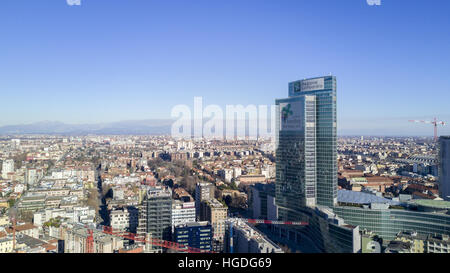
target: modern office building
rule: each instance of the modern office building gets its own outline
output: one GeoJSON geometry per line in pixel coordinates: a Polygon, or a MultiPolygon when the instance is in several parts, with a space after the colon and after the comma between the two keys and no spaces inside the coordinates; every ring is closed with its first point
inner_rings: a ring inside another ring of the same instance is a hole
{"type": "Polygon", "coordinates": [[[441,136],[439,139],[439,155],[438,159],[439,163],[439,192],[441,197],[446,201],[450,201],[450,136],[441,136]]]}
{"type": "Polygon", "coordinates": [[[343,220],[333,213],[332,209],[337,203],[337,149],[336,96],[336,78],[332,76],[321,77],[297,81],[289,83],[289,98],[276,100],[277,109],[276,160],[276,204],[278,208],[278,219],[285,221],[305,221],[310,224],[306,227],[276,227],[281,237],[294,242],[300,242],[301,236],[307,236],[314,242],[317,248],[324,252],[360,252],[361,241],[358,226],[346,225],[343,220]]]}
{"type": "MultiPolygon", "coordinates": [[[[343,191],[338,195],[337,186],[336,108],[336,78],[332,76],[297,81],[289,84],[289,98],[276,100],[277,110],[276,173],[276,201],[280,221],[305,221],[310,224],[306,227],[277,227],[281,237],[297,242],[302,235],[309,237],[322,252],[357,252],[361,250],[360,229],[372,232],[385,241],[394,240],[399,232],[418,232],[426,235],[435,234],[450,235],[450,207],[445,201],[407,202],[399,202],[357,192],[343,191]]],[[[450,195],[450,137],[440,137],[439,161],[440,185],[441,196],[445,199],[450,195]]],[[[389,247],[393,251],[402,251],[403,244],[393,244],[389,247]]]]}
{"type": "Polygon", "coordinates": [[[195,200],[196,214],[197,220],[204,221],[204,219],[200,219],[200,207],[202,202],[208,200],[210,200],[214,198],[214,194],[215,188],[214,184],[210,183],[203,182],[199,182],[196,186],[195,193],[195,200]]]}
{"type": "MultiPolygon", "coordinates": [[[[441,200],[404,200],[401,202],[388,199],[369,194],[350,191],[340,190],[338,196],[338,205],[334,206],[333,211],[340,217],[344,219],[346,223],[360,227],[361,229],[370,231],[382,238],[384,242],[395,239],[400,232],[418,233],[426,236],[436,234],[450,235],[450,202],[441,200]]],[[[450,158],[447,151],[450,149],[450,137],[440,137],[440,154],[439,158],[440,164],[440,189],[442,198],[448,195],[450,176],[446,170],[449,170],[450,158]]]]}
{"type": "Polygon", "coordinates": [[[177,243],[200,249],[207,251],[212,251],[212,238],[213,236],[212,231],[212,227],[210,223],[206,221],[202,222],[190,222],[181,224],[176,226],[174,230],[174,241],[177,243]]]}
{"type": "Polygon", "coordinates": [[[337,206],[333,208],[334,212],[345,220],[345,222],[354,225],[358,225],[362,229],[366,229],[374,232],[385,240],[394,240],[398,233],[402,231],[416,232],[424,234],[450,234],[450,215],[442,212],[426,212],[414,211],[406,209],[398,209],[390,208],[388,204],[380,204],[374,203],[368,206],[364,205],[360,207],[352,206],[337,206]]]}
{"type": "MultiPolygon", "coordinates": [[[[139,218],[138,234],[153,238],[167,240],[171,240],[172,212],[172,194],[170,189],[160,186],[156,187],[149,187],[144,198],[142,206],[140,207],[139,218]]],[[[158,246],[146,245],[146,252],[162,252],[162,248],[158,246]]]]}
{"type": "Polygon", "coordinates": [[[331,76],[296,81],[289,84],[289,98],[275,100],[278,107],[276,122],[277,126],[276,171],[276,196],[277,204],[280,208],[279,214],[283,218],[298,218],[297,210],[306,206],[312,207],[319,205],[331,207],[337,203],[337,148],[336,139],[337,135],[336,126],[336,78],[331,76]]]}

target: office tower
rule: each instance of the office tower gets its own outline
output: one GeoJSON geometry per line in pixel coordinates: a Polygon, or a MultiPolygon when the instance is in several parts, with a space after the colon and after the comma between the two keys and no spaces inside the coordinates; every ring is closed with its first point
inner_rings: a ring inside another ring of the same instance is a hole
{"type": "Polygon", "coordinates": [[[8,160],[4,160],[2,164],[2,177],[3,179],[7,179],[8,177],[8,173],[13,173],[14,171],[14,160],[12,159],[6,159],[8,160]]]}
{"type": "Polygon", "coordinates": [[[332,207],[337,203],[337,166],[336,127],[336,78],[331,76],[296,81],[289,83],[289,98],[276,100],[277,109],[277,120],[276,177],[276,198],[280,216],[284,219],[298,219],[297,211],[305,207],[313,207],[317,205],[332,207]]]}
{"type": "Polygon", "coordinates": [[[211,183],[202,182],[198,182],[196,186],[195,193],[195,203],[197,220],[204,221],[205,219],[200,218],[200,208],[202,201],[209,200],[213,199],[214,197],[215,186],[211,183]]]}
{"type": "Polygon", "coordinates": [[[212,251],[212,227],[210,223],[206,221],[201,222],[190,222],[182,224],[176,226],[174,232],[174,241],[177,243],[204,250],[208,251],[212,251]]]}
{"type": "Polygon", "coordinates": [[[302,237],[307,237],[311,239],[319,252],[359,252],[360,245],[359,227],[346,225],[332,210],[337,203],[337,169],[336,86],[336,79],[334,75],[291,82],[289,86],[289,98],[276,100],[277,109],[276,160],[276,204],[278,208],[278,219],[286,221],[305,221],[309,223],[308,227],[282,226],[272,228],[274,232],[279,232],[279,236],[285,238],[294,245],[301,244],[302,237]]]}
{"type": "Polygon", "coordinates": [[[228,208],[223,204],[216,199],[211,199],[202,201],[201,206],[200,218],[204,221],[210,222],[213,228],[213,250],[217,252],[222,251],[223,247],[223,240],[225,232],[225,221],[227,217],[228,208]]]}
{"type": "MultiPolygon", "coordinates": [[[[171,218],[172,212],[172,194],[169,189],[162,187],[149,187],[143,201],[143,203],[140,209],[139,218],[139,225],[138,229],[139,235],[145,235],[152,238],[167,240],[171,240],[171,228],[172,222],[171,218]]],[[[153,252],[162,252],[162,248],[158,246],[147,246],[147,250],[153,252]]]]}
{"type": "MultiPolygon", "coordinates": [[[[277,226],[272,229],[291,242],[299,243],[303,236],[309,237],[320,252],[358,252],[361,248],[360,228],[371,231],[385,240],[393,240],[398,233],[405,230],[428,234],[431,232],[443,234],[450,234],[450,216],[443,212],[449,205],[442,203],[430,205],[432,211],[441,211],[441,214],[395,208],[388,203],[378,203],[358,198],[353,202],[344,201],[337,205],[337,158],[336,135],[336,78],[331,76],[294,82],[289,84],[289,98],[277,100],[278,109],[277,116],[276,179],[276,201],[280,220],[289,221],[305,221],[310,224],[305,228],[277,226]]],[[[441,140],[441,191],[445,191],[446,179],[446,140],[444,136],[441,140]]]]}
{"type": "Polygon", "coordinates": [[[439,139],[439,159],[438,157],[439,163],[439,187],[440,197],[447,201],[450,201],[450,136],[441,136],[439,139]]]}

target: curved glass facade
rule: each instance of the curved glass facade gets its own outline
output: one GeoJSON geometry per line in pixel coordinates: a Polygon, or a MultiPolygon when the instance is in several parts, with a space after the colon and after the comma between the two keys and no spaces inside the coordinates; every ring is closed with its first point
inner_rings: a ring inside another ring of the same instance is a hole
{"type": "Polygon", "coordinates": [[[419,233],[430,234],[450,234],[450,215],[445,214],[421,212],[404,210],[392,209],[379,210],[366,208],[348,207],[338,206],[333,208],[333,211],[347,223],[360,226],[360,229],[366,229],[374,232],[384,239],[392,241],[400,231],[415,231],[419,233]]]}

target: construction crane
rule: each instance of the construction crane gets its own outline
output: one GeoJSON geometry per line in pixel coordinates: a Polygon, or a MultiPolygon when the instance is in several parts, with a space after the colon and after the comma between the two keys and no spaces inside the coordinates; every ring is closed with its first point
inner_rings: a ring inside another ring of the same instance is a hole
{"type": "MultiPolygon", "coordinates": [[[[178,251],[190,253],[214,253],[214,252],[207,250],[200,249],[181,244],[169,241],[153,238],[147,239],[143,236],[138,235],[134,233],[129,232],[120,230],[115,230],[109,226],[101,226],[100,231],[107,234],[119,237],[138,242],[143,242],[141,243],[149,244],[166,248],[178,251]]],[[[88,253],[93,253],[93,229],[88,229],[88,236],[86,240],[87,247],[88,253]],[[91,250],[92,252],[88,252],[91,250]]]]}
{"type": "Polygon", "coordinates": [[[87,253],[94,253],[94,242],[93,231],[92,229],[88,229],[88,235],[86,241],[86,245],[87,253]]]}
{"type": "MultiPolygon", "coordinates": [[[[109,226],[101,226],[99,230],[103,233],[119,237],[138,242],[140,242],[178,251],[190,253],[216,253],[208,250],[200,249],[181,244],[175,242],[153,238],[147,239],[146,240],[145,236],[141,236],[131,232],[120,230],[115,230],[109,226]]],[[[283,225],[287,225],[306,226],[309,224],[306,222],[278,221],[265,220],[259,219],[250,219],[238,218],[241,220],[248,223],[253,224],[264,224],[283,225]]],[[[87,253],[94,253],[94,247],[93,230],[88,227],[88,235],[86,241],[87,249],[87,253]]]]}
{"type": "Polygon", "coordinates": [[[445,126],[446,124],[446,123],[442,121],[438,121],[435,117],[433,121],[415,120],[409,120],[409,122],[421,123],[432,124],[434,127],[434,141],[437,142],[438,138],[437,128],[439,124],[440,125],[445,126]]]}
{"type": "Polygon", "coordinates": [[[241,220],[248,223],[255,224],[264,224],[283,225],[293,225],[302,226],[306,226],[309,224],[306,222],[301,222],[283,221],[276,221],[268,220],[254,219],[250,219],[238,218],[241,220]]]}

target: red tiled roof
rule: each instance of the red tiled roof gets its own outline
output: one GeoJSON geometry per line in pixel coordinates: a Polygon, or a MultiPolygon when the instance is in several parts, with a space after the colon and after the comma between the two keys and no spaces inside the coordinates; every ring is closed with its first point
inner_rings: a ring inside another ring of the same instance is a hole
{"type": "MultiPolygon", "coordinates": [[[[15,227],[17,233],[18,232],[23,231],[31,229],[37,228],[37,226],[34,226],[34,225],[30,223],[27,223],[23,225],[19,225],[15,227]]],[[[9,233],[12,233],[13,229],[12,227],[8,227],[7,229],[6,227],[6,231],[9,233]]]]}

